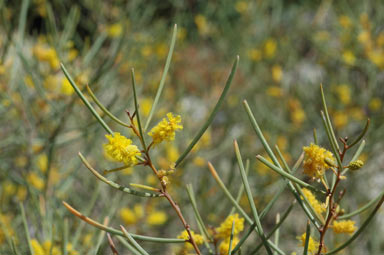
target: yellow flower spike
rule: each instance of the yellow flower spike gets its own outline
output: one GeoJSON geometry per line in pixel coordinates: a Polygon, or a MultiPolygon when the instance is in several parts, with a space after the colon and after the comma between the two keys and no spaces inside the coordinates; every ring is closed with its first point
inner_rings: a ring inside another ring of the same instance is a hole
{"type": "MultiPolygon", "coordinates": [[[[199,245],[203,244],[204,240],[203,236],[199,234],[194,233],[194,231],[190,231],[194,240],[197,245],[199,245]]],[[[179,239],[189,240],[189,236],[187,231],[185,230],[181,232],[177,237],[179,239]]],[[[187,250],[192,250],[193,248],[192,244],[186,241],[185,246],[187,250]]]]}
{"type": "Polygon", "coordinates": [[[183,126],[179,123],[181,123],[181,118],[179,115],[175,115],[175,117],[172,113],[168,113],[167,116],[168,120],[165,118],[154,127],[151,130],[148,134],[148,135],[152,137],[153,141],[154,144],[158,144],[162,142],[163,141],[173,141],[175,137],[175,132],[178,130],[183,130],[183,126]]]}
{"type": "Polygon", "coordinates": [[[311,143],[310,146],[304,147],[303,148],[305,155],[304,165],[303,166],[304,170],[304,174],[305,174],[311,177],[320,178],[324,173],[330,166],[326,163],[325,159],[327,158],[332,160],[334,161],[335,160],[332,153],[321,147],[317,145],[311,143]]]}
{"type": "Polygon", "coordinates": [[[307,199],[310,204],[314,209],[317,212],[315,213],[321,214],[326,211],[326,209],[325,205],[319,202],[311,191],[305,188],[303,188],[302,191],[304,195],[307,199]]]}
{"type": "Polygon", "coordinates": [[[129,139],[117,132],[115,132],[113,136],[108,133],[105,137],[108,139],[109,143],[103,145],[104,150],[107,155],[111,158],[116,161],[121,162],[128,166],[135,166],[138,162],[137,156],[141,156],[141,153],[137,146],[132,144],[132,140],[129,139]]]}
{"type": "Polygon", "coordinates": [[[334,221],[332,226],[334,233],[338,234],[343,233],[353,234],[357,228],[354,226],[355,222],[351,220],[343,220],[341,221],[334,221]]]}
{"type": "Polygon", "coordinates": [[[232,228],[232,224],[234,221],[234,235],[236,235],[241,232],[244,228],[244,218],[240,218],[238,214],[236,213],[237,214],[233,214],[227,217],[221,225],[217,228],[216,229],[217,237],[222,238],[226,238],[230,237],[232,228]]]}

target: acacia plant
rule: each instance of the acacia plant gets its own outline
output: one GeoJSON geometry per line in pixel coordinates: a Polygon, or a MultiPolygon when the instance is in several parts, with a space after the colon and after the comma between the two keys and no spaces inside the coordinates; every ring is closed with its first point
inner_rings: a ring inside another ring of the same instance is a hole
{"type": "MultiPolygon", "coordinates": [[[[323,108],[321,116],[331,149],[330,151],[320,146],[314,129],[313,143],[303,148],[303,152],[293,166],[289,166],[278,146],[273,150],[264,136],[247,101],[243,101],[244,109],[255,132],[271,161],[260,155],[255,156],[258,160],[280,175],[282,179],[279,190],[262,210],[256,207],[247,174],[250,162],[244,164],[238,143],[235,139],[233,145],[243,186],[239,188],[238,195],[234,197],[221,179],[212,163],[208,163],[208,167],[216,182],[233,206],[230,214],[221,225],[215,228],[206,225],[198,209],[198,200],[195,195],[191,184],[186,186],[200,234],[192,230],[183,213],[183,205],[179,205],[167,188],[171,185],[168,176],[176,172],[181,163],[191,151],[210,125],[222,104],[231,84],[239,62],[239,56],[235,59],[231,72],[219,99],[206,121],[177,160],[166,169],[158,168],[152,159],[152,154],[160,143],[174,140],[177,132],[183,129],[181,116],[169,112],[156,126],[149,130],[158,103],[161,97],[175,45],[177,26],[175,25],[170,47],[161,80],[149,115],[144,126],[139,111],[140,101],[136,91],[135,75],[132,68],[132,89],[134,100],[134,111],[126,111],[129,121],[127,123],[114,116],[96,97],[88,85],[86,88],[91,98],[107,116],[122,126],[131,130],[132,139],[123,134],[113,131],[100,116],[62,64],[62,70],[77,94],[106,131],[106,142],[103,146],[106,157],[121,165],[112,169],[98,172],[79,151],[79,156],[84,165],[99,180],[127,194],[141,197],[166,199],[175,212],[185,230],[176,238],[146,236],[130,233],[121,225],[119,230],[100,223],[83,215],[67,203],[63,202],[64,206],[73,214],[88,223],[115,236],[130,251],[135,254],[149,254],[136,240],[164,243],[185,243],[184,247],[180,250],[180,254],[186,254],[191,251],[197,254],[239,254],[242,249],[248,254],[257,254],[262,247],[269,254],[289,254],[279,247],[278,238],[281,227],[295,205],[301,207],[307,218],[307,229],[297,238],[305,254],[335,254],[351,244],[365,229],[384,201],[384,192],[364,206],[350,213],[346,213],[340,203],[347,192],[343,187],[349,173],[362,168],[365,163],[358,158],[365,145],[363,138],[368,129],[369,120],[360,135],[354,139],[344,138],[337,140],[329,115],[322,86],[321,93],[323,108]],[[157,187],[131,183],[129,188],[107,178],[107,174],[138,165],[146,166],[158,179],[157,187]],[[278,215],[276,223],[267,234],[263,220],[287,188],[292,194],[294,199],[289,207],[282,213],[278,215]],[[326,236],[330,235],[331,230],[336,234],[346,233],[351,235],[343,244],[334,247],[326,243],[326,236]],[[374,207],[364,222],[357,228],[350,218],[367,210],[374,207]],[[255,231],[261,242],[250,249],[243,245],[255,231]],[[238,203],[244,191],[248,199],[251,215],[238,203]],[[299,178],[296,173],[302,167],[305,178],[299,178]],[[348,153],[352,154],[351,160],[345,162],[348,153]],[[246,224],[248,229],[240,236],[246,224]],[[270,240],[275,235],[275,241],[270,240]],[[354,147],[358,148],[352,153],[354,147]]],[[[114,254],[118,254],[117,248],[108,234],[109,244],[114,254]]]]}

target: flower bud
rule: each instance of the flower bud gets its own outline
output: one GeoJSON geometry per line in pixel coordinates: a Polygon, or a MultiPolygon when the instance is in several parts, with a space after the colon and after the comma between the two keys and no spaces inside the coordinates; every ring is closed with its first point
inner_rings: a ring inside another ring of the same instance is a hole
{"type": "Polygon", "coordinates": [[[364,162],[361,160],[357,160],[352,162],[348,165],[348,168],[351,170],[357,170],[361,168],[362,166],[363,168],[364,162]]]}

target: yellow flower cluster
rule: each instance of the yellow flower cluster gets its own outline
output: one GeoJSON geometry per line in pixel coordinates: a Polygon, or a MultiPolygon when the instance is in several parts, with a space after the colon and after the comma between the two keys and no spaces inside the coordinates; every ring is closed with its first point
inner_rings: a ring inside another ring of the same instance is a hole
{"type": "Polygon", "coordinates": [[[168,219],[167,214],[163,211],[152,211],[148,216],[146,220],[146,223],[149,225],[155,226],[159,225],[163,225],[167,220],[168,219]]]}
{"type": "Polygon", "coordinates": [[[334,158],[332,153],[321,147],[317,145],[311,143],[310,146],[304,147],[303,149],[305,153],[305,158],[303,168],[304,166],[304,173],[309,176],[312,177],[319,178],[324,174],[325,170],[329,168],[329,166],[325,161],[326,157],[327,158],[334,161],[334,158]]]}
{"type": "Polygon", "coordinates": [[[51,68],[55,70],[59,68],[60,62],[57,53],[55,49],[51,47],[46,47],[40,44],[37,44],[33,49],[33,53],[36,58],[43,62],[47,62],[49,64],[51,68]]]}
{"type": "MultiPolygon", "coordinates": [[[[33,251],[33,255],[61,255],[62,253],[60,248],[58,245],[54,245],[50,242],[52,241],[45,241],[44,243],[40,244],[38,240],[34,239],[32,239],[31,242],[32,249],[33,251]]],[[[67,254],[70,255],[76,255],[80,254],[78,252],[74,250],[71,243],[68,243],[66,249],[67,247],[67,254]]]]}
{"type": "Polygon", "coordinates": [[[293,123],[296,127],[300,127],[305,119],[306,117],[305,111],[304,111],[300,102],[300,101],[294,98],[292,98],[288,100],[288,107],[290,111],[290,117],[293,123]]]}
{"type": "Polygon", "coordinates": [[[183,126],[179,123],[181,123],[181,118],[179,115],[175,115],[175,117],[172,113],[168,113],[167,116],[168,120],[165,118],[154,127],[151,130],[148,134],[148,135],[152,137],[153,141],[154,144],[158,144],[165,140],[166,141],[170,141],[174,140],[176,131],[179,130],[183,129],[183,126]]]}
{"type": "Polygon", "coordinates": [[[345,233],[352,234],[356,230],[355,223],[354,221],[350,220],[344,220],[340,221],[333,221],[333,230],[336,234],[345,233]]]}
{"type": "Polygon", "coordinates": [[[0,226],[2,226],[0,229],[0,245],[3,244],[6,239],[6,234],[10,236],[12,236],[14,235],[14,231],[11,226],[10,223],[12,222],[12,218],[8,215],[2,214],[0,212],[0,226]]]}
{"type": "MultiPolygon", "coordinates": [[[[222,255],[227,255],[229,251],[230,238],[226,238],[219,246],[219,254],[222,255]]],[[[235,236],[234,235],[232,242],[232,251],[234,248],[238,243],[239,242],[239,238],[235,236]]]]}
{"type": "MultiPolygon", "coordinates": [[[[319,246],[319,242],[318,242],[315,240],[310,236],[309,238],[308,249],[308,254],[315,254],[318,250],[319,246]]],[[[300,241],[300,246],[304,247],[305,245],[306,237],[306,233],[304,233],[300,236],[296,238],[300,241]]]]}
{"type": "Polygon", "coordinates": [[[311,191],[305,188],[303,188],[302,191],[304,195],[307,199],[312,207],[313,207],[316,212],[316,213],[320,214],[324,212],[326,209],[327,208],[323,204],[319,202],[311,191]]]}
{"type": "Polygon", "coordinates": [[[134,224],[143,217],[144,213],[144,210],[142,206],[143,205],[137,204],[133,207],[133,210],[129,208],[125,207],[120,210],[120,217],[126,225],[129,225],[134,224]]]}
{"type": "Polygon", "coordinates": [[[141,155],[141,153],[137,146],[132,144],[132,140],[129,139],[117,132],[112,135],[109,134],[105,136],[109,142],[103,145],[104,150],[107,156],[116,161],[122,162],[128,166],[132,166],[137,164],[138,160],[136,157],[141,155]]]}
{"type": "Polygon", "coordinates": [[[217,237],[223,238],[227,238],[230,237],[232,228],[232,224],[234,221],[234,235],[236,235],[241,232],[244,228],[244,218],[240,218],[238,214],[236,213],[237,214],[230,215],[226,218],[222,224],[217,228],[216,227],[217,237]]]}
{"type": "MultiPolygon", "coordinates": [[[[191,231],[192,236],[196,244],[199,245],[203,244],[204,240],[203,236],[199,234],[194,233],[194,231],[191,231]]],[[[189,240],[189,236],[187,231],[185,230],[184,230],[176,237],[179,239],[189,240]]],[[[188,250],[192,250],[193,248],[192,244],[188,242],[186,242],[185,245],[185,249],[188,250]]]]}

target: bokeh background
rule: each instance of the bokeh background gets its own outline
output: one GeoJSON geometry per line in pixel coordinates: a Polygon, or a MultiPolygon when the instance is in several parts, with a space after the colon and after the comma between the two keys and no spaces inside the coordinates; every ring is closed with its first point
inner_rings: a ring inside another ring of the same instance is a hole
{"type": "MultiPolygon", "coordinates": [[[[104,158],[102,148],[105,132],[76,95],[59,67],[62,61],[82,90],[87,83],[107,108],[122,120],[127,120],[125,110],[134,111],[130,71],[135,68],[141,113],[144,119],[148,116],[161,76],[168,50],[174,24],[178,25],[177,41],[165,89],[153,125],[170,112],[181,114],[184,128],[172,143],[157,147],[153,156],[159,168],[166,168],[178,158],[208,116],[222,90],[236,55],[240,55],[240,64],[227,98],[211,126],[193,151],[171,179],[171,190],[191,224],[196,227],[184,184],[193,184],[201,214],[208,225],[218,226],[229,213],[231,207],[207,169],[207,161],[212,161],[228,187],[235,195],[241,184],[232,145],[233,139],[238,139],[243,156],[250,160],[249,178],[257,207],[262,209],[277,189],[279,176],[257,162],[254,155],[265,153],[250,124],[241,102],[247,99],[269,142],[278,145],[291,165],[298,159],[303,147],[313,141],[312,134],[315,127],[321,145],[330,149],[321,121],[320,83],[324,86],[330,112],[337,136],[354,138],[363,128],[368,117],[371,121],[364,152],[360,157],[367,163],[362,170],[349,176],[344,183],[347,192],[341,206],[347,211],[355,210],[383,190],[384,88],[384,3],[380,1],[277,1],[199,1],[195,0],[183,1],[103,1],[99,0],[65,1],[26,0],[22,1],[0,1],[0,223],[0,254],[11,254],[7,237],[13,238],[21,254],[28,254],[19,203],[24,205],[31,238],[42,244],[50,242],[60,247],[65,220],[69,225],[70,241],[76,254],[110,254],[107,241],[100,231],[81,222],[64,208],[61,201],[66,201],[85,214],[101,222],[108,215],[112,226],[125,225],[130,232],[155,236],[176,237],[182,229],[176,216],[166,201],[125,195],[96,180],[81,164],[76,152],[81,151],[99,171],[117,166],[104,158]]],[[[340,254],[382,254],[384,247],[382,209],[368,229],[351,247],[340,254]]],[[[281,246],[287,254],[300,251],[296,237],[305,231],[306,217],[297,207],[281,230],[281,246]]],[[[145,167],[136,167],[109,175],[123,184],[136,183],[155,185],[156,179],[145,167]]],[[[267,231],[274,225],[276,213],[286,209],[293,198],[288,192],[274,207],[262,224],[267,231]]],[[[180,246],[142,243],[151,254],[176,254],[180,246]]],[[[129,136],[130,132],[106,118],[107,123],[115,130],[129,136]]],[[[244,254],[257,243],[256,236],[245,244],[244,254]]],[[[340,243],[348,237],[335,237],[326,241],[333,245],[340,243]]],[[[241,204],[249,210],[245,196],[241,204]]],[[[358,225],[365,217],[354,217],[358,225]]],[[[125,254],[123,249],[116,240],[117,247],[125,254]]]]}

